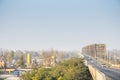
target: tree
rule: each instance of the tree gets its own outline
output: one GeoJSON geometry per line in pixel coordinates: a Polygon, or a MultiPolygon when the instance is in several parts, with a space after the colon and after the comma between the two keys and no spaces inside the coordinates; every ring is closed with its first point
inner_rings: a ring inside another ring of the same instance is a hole
{"type": "Polygon", "coordinates": [[[60,76],[57,80],[63,80],[63,77],[60,76]]]}
{"type": "Polygon", "coordinates": [[[24,67],[25,67],[25,61],[24,54],[22,54],[21,56],[20,54],[18,61],[17,62],[17,66],[24,67]]]}
{"type": "Polygon", "coordinates": [[[7,55],[7,60],[10,64],[11,63],[14,57],[14,51],[10,51],[7,55]]]}
{"type": "Polygon", "coordinates": [[[80,58],[73,58],[69,60],[67,60],[59,64],[54,67],[50,68],[41,68],[37,69],[35,73],[34,74],[34,69],[32,72],[25,75],[24,75],[23,79],[26,80],[92,80],[92,78],[88,69],[84,64],[84,60],[80,58]]]}
{"type": "Polygon", "coordinates": [[[65,58],[65,56],[63,52],[62,51],[59,55],[59,60],[60,62],[64,60],[65,58]]]}

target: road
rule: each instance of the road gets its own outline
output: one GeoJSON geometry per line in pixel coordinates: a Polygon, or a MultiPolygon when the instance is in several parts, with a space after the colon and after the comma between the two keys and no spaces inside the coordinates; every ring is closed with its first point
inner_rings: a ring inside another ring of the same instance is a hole
{"type": "Polygon", "coordinates": [[[97,69],[102,72],[107,76],[111,78],[113,80],[120,80],[120,70],[107,67],[101,65],[96,62],[96,60],[89,58],[91,57],[86,56],[84,57],[87,61],[87,62],[93,66],[97,69]]]}
{"type": "Polygon", "coordinates": [[[20,78],[15,76],[11,74],[0,74],[0,79],[4,80],[2,79],[7,80],[23,80],[21,79],[20,78]]]}

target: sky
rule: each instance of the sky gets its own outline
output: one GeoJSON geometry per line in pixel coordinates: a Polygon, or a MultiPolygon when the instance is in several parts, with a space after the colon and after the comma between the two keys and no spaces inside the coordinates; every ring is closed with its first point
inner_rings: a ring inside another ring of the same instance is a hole
{"type": "Polygon", "coordinates": [[[87,45],[97,43],[102,44],[100,43],[105,43],[107,47],[107,49],[120,49],[120,1],[118,0],[0,0],[0,48],[5,49],[18,50],[36,50],[49,49],[66,50],[70,51],[75,50],[81,50],[81,48],[87,45]]]}

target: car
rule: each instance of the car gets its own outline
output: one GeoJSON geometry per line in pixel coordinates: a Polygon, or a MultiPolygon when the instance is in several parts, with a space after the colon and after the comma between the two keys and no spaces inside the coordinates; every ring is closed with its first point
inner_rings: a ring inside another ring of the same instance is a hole
{"type": "Polygon", "coordinates": [[[106,67],[106,64],[103,64],[100,66],[105,67],[106,67]]]}
{"type": "Polygon", "coordinates": [[[93,63],[93,60],[91,60],[91,63],[93,63]]]}

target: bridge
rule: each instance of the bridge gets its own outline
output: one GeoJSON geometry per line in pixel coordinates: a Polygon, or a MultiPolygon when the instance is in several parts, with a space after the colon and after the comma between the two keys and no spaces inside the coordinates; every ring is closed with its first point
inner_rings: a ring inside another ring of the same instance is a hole
{"type": "Polygon", "coordinates": [[[87,55],[83,55],[82,53],[82,56],[85,60],[85,65],[88,66],[90,72],[92,76],[93,80],[120,80],[120,70],[116,69],[110,68],[109,67],[98,64],[97,61],[91,58],[87,55]]]}

